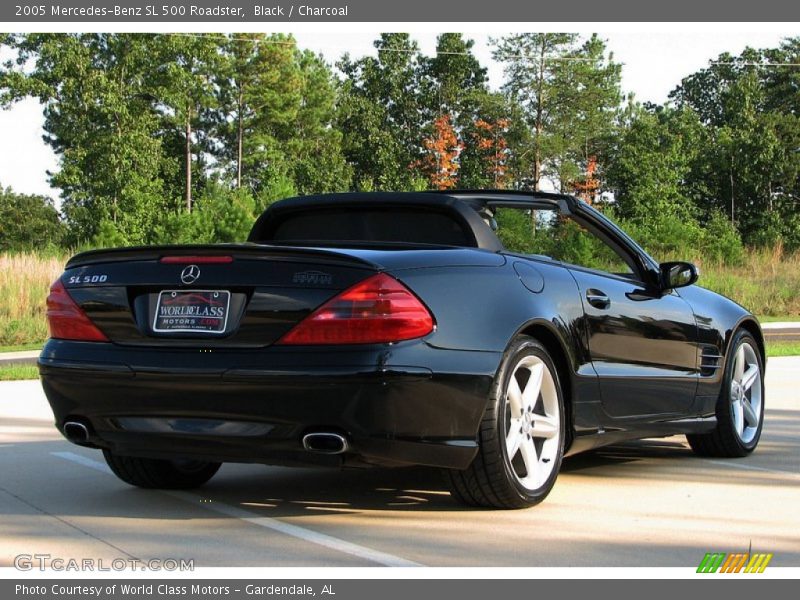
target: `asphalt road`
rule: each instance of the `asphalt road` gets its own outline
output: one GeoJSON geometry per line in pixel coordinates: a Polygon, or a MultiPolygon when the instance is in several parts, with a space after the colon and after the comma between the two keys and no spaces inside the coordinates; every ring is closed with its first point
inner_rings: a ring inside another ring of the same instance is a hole
{"type": "Polygon", "coordinates": [[[766,427],[758,450],[748,459],[716,460],[695,458],[681,436],[615,446],[566,460],[553,493],[540,507],[519,511],[473,510],[451,501],[436,471],[422,468],[344,472],[228,464],[199,492],[179,493],[133,489],[109,474],[99,452],[73,446],[58,436],[38,382],[0,383],[0,566],[11,566],[15,555],[41,553],[68,559],[194,559],[196,566],[611,566],[695,567],[707,552],[755,551],[775,553],[770,566],[800,566],[800,400],[798,393],[800,358],[779,358],[768,362],[766,427]]]}
{"type": "Polygon", "coordinates": [[[762,330],[767,344],[774,342],[795,342],[800,341],[800,322],[776,322],[772,323],[762,323],[762,330]]]}

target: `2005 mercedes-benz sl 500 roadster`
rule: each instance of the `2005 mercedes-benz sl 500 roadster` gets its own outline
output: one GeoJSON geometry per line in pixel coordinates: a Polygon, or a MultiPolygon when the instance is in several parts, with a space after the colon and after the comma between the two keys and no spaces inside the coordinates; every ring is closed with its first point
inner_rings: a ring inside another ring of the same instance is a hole
{"type": "Polygon", "coordinates": [[[599,211],[573,197],[539,192],[452,191],[448,192],[335,194],[286,199],[270,206],[256,222],[246,244],[125,248],[85,252],[72,258],[50,292],[47,311],[51,335],[39,359],[42,382],[60,431],[73,443],[101,449],[113,473],[130,484],[150,488],[189,488],[209,481],[222,462],[348,466],[426,465],[443,468],[455,498],[473,505],[513,508],[539,503],[552,488],[564,456],[623,440],[685,434],[692,449],[703,456],[742,457],[755,450],[764,416],[764,340],[756,318],[734,302],[695,285],[699,273],[690,262],[658,263],[599,211]]]}

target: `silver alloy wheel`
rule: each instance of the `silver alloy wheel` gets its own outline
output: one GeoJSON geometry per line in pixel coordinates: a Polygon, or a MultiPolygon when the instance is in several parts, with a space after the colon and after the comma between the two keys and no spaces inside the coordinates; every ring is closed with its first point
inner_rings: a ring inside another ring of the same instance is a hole
{"type": "Polygon", "coordinates": [[[505,409],[505,448],[512,472],[519,484],[531,491],[537,490],[545,484],[551,475],[557,459],[561,440],[561,418],[558,394],[554,378],[549,368],[539,356],[531,355],[522,358],[514,368],[508,384],[505,409]]]}
{"type": "Polygon", "coordinates": [[[749,445],[758,433],[761,416],[762,406],[762,388],[761,373],[756,352],[749,343],[745,342],[740,345],[734,358],[733,369],[730,387],[730,400],[734,429],[741,442],[749,445]]]}

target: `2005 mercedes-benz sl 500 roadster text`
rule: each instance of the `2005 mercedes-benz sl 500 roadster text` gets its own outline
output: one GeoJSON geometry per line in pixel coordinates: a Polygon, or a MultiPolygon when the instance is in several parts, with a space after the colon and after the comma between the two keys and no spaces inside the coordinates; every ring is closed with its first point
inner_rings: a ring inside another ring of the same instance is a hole
{"type": "Polygon", "coordinates": [[[545,193],[494,191],[451,191],[443,193],[369,193],[310,196],[277,201],[257,220],[246,244],[125,248],[85,252],[72,258],[50,292],[47,311],[51,335],[39,359],[42,382],[60,431],[72,442],[101,450],[114,474],[130,484],[151,488],[188,488],[206,483],[223,462],[349,466],[426,465],[443,468],[455,498],[473,505],[513,508],[539,503],[551,490],[564,456],[629,439],[685,434],[692,449],[703,456],[742,457],[755,450],[764,416],[764,340],[756,318],[734,302],[695,285],[699,273],[690,262],[657,263],[603,214],[574,197],[545,193]]]}

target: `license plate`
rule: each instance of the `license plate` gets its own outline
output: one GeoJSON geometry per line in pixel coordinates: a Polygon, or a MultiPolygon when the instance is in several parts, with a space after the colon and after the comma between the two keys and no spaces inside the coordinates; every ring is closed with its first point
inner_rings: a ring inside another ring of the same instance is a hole
{"type": "Polygon", "coordinates": [[[220,334],[225,332],[227,323],[230,301],[230,292],[219,290],[164,290],[159,294],[153,326],[153,331],[172,333],[183,332],[220,334]]]}

